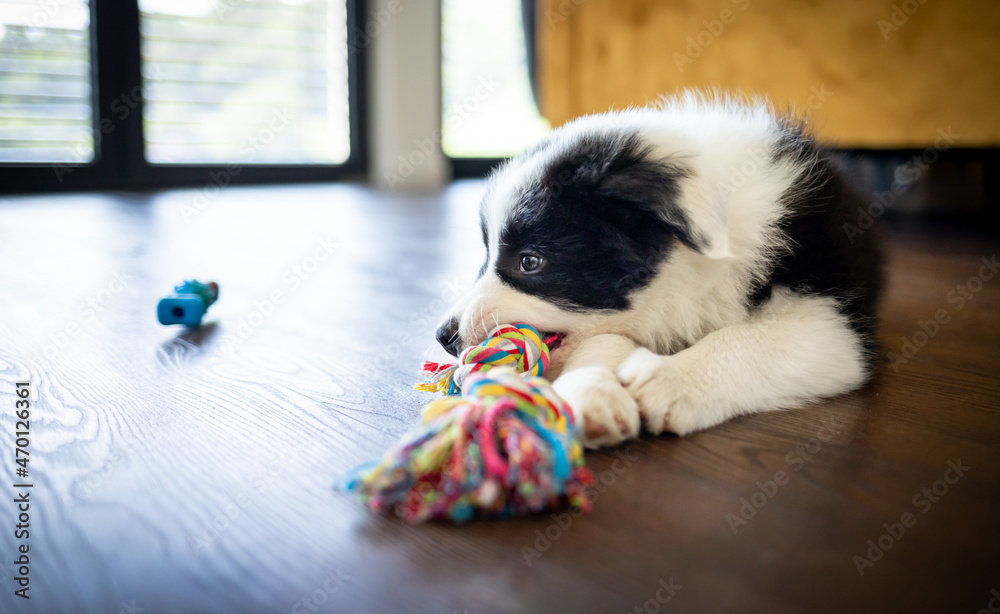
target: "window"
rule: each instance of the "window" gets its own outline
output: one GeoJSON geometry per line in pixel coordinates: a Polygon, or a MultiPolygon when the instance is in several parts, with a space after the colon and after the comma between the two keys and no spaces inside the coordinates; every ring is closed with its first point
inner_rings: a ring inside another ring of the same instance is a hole
{"type": "MultiPolygon", "coordinates": [[[[522,12],[522,0],[494,0],[488,3],[477,0],[442,0],[442,146],[445,154],[453,158],[504,158],[519,153],[539,140],[551,127],[540,115],[534,99],[530,82],[522,12]]],[[[529,9],[535,3],[527,2],[529,9]]]]}
{"type": "Polygon", "coordinates": [[[141,48],[143,64],[145,158],[153,164],[257,163],[290,164],[340,164],[350,155],[348,96],[347,17],[345,0],[257,0],[253,2],[234,0],[141,0],[141,48]]]}
{"type": "Polygon", "coordinates": [[[364,172],[363,105],[363,50],[348,48],[348,32],[362,25],[356,7],[362,0],[124,0],[120,2],[76,0],[0,0],[0,184],[7,190],[133,188],[206,184],[225,170],[224,183],[329,180],[364,172]]]}
{"type": "Polygon", "coordinates": [[[48,162],[89,163],[95,158],[93,123],[90,21],[90,8],[87,0],[63,0],[57,3],[41,3],[31,0],[0,0],[0,162],[44,163],[48,162]]]}

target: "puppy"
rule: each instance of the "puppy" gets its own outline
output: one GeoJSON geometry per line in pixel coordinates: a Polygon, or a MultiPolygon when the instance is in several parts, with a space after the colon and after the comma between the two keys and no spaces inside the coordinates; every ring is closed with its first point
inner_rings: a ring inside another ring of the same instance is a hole
{"type": "Polygon", "coordinates": [[[874,363],[876,310],[881,284],[880,252],[873,236],[848,224],[866,203],[849,185],[833,159],[794,121],[776,116],[767,103],[685,93],[652,107],[583,117],[556,130],[535,147],[500,166],[489,178],[479,214],[487,255],[474,286],[446,317],[436,338],[452,354],[481,341],[497,323],[526,322],[543,331],[560,333],[548,373],[557,392],[574,408],[587,447],[612,445],[637,435],[641,424],[654,435],[666,431],[682,435],[713,426],[739,415],[796,406],[855,389],[865,383],[874,363]]]}

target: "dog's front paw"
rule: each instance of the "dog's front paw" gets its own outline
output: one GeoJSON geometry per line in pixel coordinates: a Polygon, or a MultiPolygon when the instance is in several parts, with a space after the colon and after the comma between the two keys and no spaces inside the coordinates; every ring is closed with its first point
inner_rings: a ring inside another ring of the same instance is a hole
{"type": "Polygon", "coordinates": [[[659,434],[666,431],[682,435],[705,427],[698,424],[698,413],[689,397],[687,381],[680,369],[676,366],[674,357],[658,355],[644,348],[638,348],[618,368],[617,373],[621,383],[629,394],[634,398],[646,429],[653,434],[659,434]]]}
{"type": "Polygon", "coordinates": [[[585,367],[569,371],[558,378],[553,385],[556,392],[570,405],[579,424],[582,442],[589,449],[619,443],[638,434],[640,422],[636,401],[623,388],[616,375],[609,370],[601,367],[585,367]]]}

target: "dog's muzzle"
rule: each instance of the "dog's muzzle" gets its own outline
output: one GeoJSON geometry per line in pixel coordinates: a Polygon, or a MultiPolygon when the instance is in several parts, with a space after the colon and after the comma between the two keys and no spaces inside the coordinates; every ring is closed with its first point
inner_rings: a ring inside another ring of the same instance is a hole
{"type": "Polygon", "coordinates": [[[461,339],[459,333],[459,322],[456,318],[452,318],[438,328],[436,335],[436,339],[443,348],[450,354],[457,357],[461,349],[461,339]]]}

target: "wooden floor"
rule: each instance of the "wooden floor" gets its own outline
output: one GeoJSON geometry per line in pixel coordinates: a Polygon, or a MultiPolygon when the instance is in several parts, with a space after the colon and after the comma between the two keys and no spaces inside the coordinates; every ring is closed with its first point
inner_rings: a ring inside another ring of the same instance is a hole
{"type": "Polygon", "coordinates": [[[529,612],[977,612],[1000,591],[1000,279],[981,260],[995,261],[1000,244],[929,228],[892,232],[883,337],[887,351],[911,356],[904,362],[884,365],[875,383],[860,392],[794,411],[744,418],[686,438],[650,437],[587,457],[603,484],[591,515],[561,516],[413,527],[373,515],[329,486],[338,474],[378,454],[411,426],[426,395],[410,389],[419,360],[441,352],[432,345],[435,321],[480,265],[476,209],[481,183],[459,183],[440,197],[389,196],[350,186],[229,189],[220,194],[90,195],[0,198],[0,380],[2,445],[0,612],[141,612],[529,612]],[[17,381],[30,381],[30,602],[16,597],[15,487],[14,408],[17,381]],[[219,280],[222,294],[205,327],[194,334],[156,324],[155,304],[179,280],[194,277],[219,280]]]}

